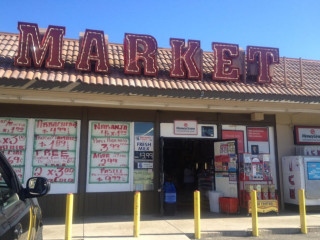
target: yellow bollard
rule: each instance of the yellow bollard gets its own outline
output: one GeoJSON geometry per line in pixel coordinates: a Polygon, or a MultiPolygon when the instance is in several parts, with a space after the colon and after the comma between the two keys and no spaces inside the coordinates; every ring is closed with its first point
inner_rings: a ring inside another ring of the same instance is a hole
{"type": "Polygon", "coordinates": [[[195,192],[194,190],[194,212],[195,230],[195,239],[200,239],[201,237],[200,220],[200,193],[197,189],[195,192]]]}
{"type": "Polygon", "coordinates": [[[307,234],[307,230],[306,217],[306,213],[305,200],[305,196],[304,189],[299,189],[299,207],[300,217],[301,233],[307,234]]]}
{"type": "Polygon", "coordinates": [[[134,237],[139,237],[140,233],[140,192],[136,192],[134,198],[134,237]]]}
{"type": "Polygon", "coordinates": [[[73,209],[73,194],[71,193],[70,192],[67,196],[66,216],[65,226],[66,224],[65,233],[65,240],[71,240],[72,238],[72,227],[73,209]]]}
{"type": "Polygon", "coordinates": [[[29,229],[28,233],[27,240],[30,240],[34,238],[34,226],[35,228],[34,223],[35,223],[33,213],[33,207],[30,207],[29,211],[30,215],[29,221],[30,221],[29,229]]]}
{"type": "Polygon", "coordinates": [[[258,221],[257,204],[257,194],[256,190],[252,190],[254,191],[251,191],[251,201],[252,219],[252,235],[257,237],[259,236],[258,225],[258,221]]]}

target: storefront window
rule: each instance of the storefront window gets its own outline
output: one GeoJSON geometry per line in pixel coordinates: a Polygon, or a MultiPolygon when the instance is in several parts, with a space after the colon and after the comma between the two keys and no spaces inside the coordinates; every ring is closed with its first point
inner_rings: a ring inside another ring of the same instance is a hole
{"type": "Polygon", "coordinates": [[[72,193],[77,192],[78,153],[79,147],[79,141],[80,121],[74,120],[46,119],[36,119],[34,126],[33,157],[32,155],[32,176],[42,176],[47,178],[52,184],[50,193],[72,193]]]}
{"type": "Polygon", "coordinates": [[[27,139],[28,119],[8,118],[0,118],[0,149],[7,158],[12,166],[21,182],[24,183],[26,153],[27,139]]]}
{"type": "Polygon", "coordinates": [[[129,161],[130,163],[131,133],[132,123],[126,122],[93,121],[89,121],[89,139],[88,164],[88,171],[87,192],[102,192],[125,191],[130,191],[130,180],[131,172],[129,161]]]}
{"type": "Polygon", "coordinates": [[[154,176],[153,170],[154,156],[154,123],[135,122],[134,125],[134,137],[135,141],[134,146],[134,190],[138,191],[149,190],[153,190],[154,186],[153,182],[154,176]]]}

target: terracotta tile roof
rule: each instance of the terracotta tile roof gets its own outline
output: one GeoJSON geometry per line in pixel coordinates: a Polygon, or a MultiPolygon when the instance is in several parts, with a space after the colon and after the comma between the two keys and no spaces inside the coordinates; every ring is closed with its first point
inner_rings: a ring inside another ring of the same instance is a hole
{"type": "Polygon", "coordinates": [[[127,87],[137,89],[145,89],[145,95],[151,89],[161,91],[171,91],[169,90],[181,91],[181,95],[187,97],[190,91],[204,91],[207,96],[212,97],[226,96],[226,94],[231,94],[234,99],[244,99],[247,95],[249,99],[271,99],[279,96],[283,99],[290,99],[295,97],[295,101],[299,101],[299,98],[312,97],[317,103],[320,96],[320,61],[304,60],[288,58],[280,58],[280,63],[274,66],[274,76],[271,84],[259,84],[249,81],[245,82],[226,82],[212,81],[211,77],[214,66],[214,58],[212,52],[203,52],[203,80],[199,81],[183,79],[174,79],[169,77],[169,73],[171,64],[171,49],[158,48],[158,60],[159,73],[159,77],[136,76],[124,75],[123,70],[124,66],[123,45],[119,44],[108,44],[108,53],[111,70],[111,74],[84,73],[76,71],[74,67],[79,51],[79,40],[65,39],[62,52],[62,55],[65,60],[65,69],[60,71],[54,70],[16,67],[12,64],[18,48],[18,34],[0,33],[0,85],[4,85],[1,79],[13,79],[23,81],[27,81],[36,80],[57,83],[73,83],[77,81],[85,85],[81,87],[81,91],[85,91],[87,85],[97,85],[114,87],[119,88],[127,87]],[[300,60],[302,63],[302,70],[300,67],[300,60]]]}

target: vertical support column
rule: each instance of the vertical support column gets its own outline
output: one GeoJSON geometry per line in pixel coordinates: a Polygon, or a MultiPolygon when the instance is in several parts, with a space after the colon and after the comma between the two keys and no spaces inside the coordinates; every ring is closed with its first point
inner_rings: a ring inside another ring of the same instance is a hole
{"type": "Polygon", "coordinates": [[[134,196],[134,237],[139,237],[140,233],[140,192],[136,192],[134,196]]]}
{"type": "Polygon", "coordinates": [[[71,193],[70,192],[67,196],[66,214],[66,218],[65,225],[66,225],[65,232],[65,240],[72,240],[72,227],[73,209],[73,194],[71,193]]]}
{"type": "Polygon", "coordinates": [[[306,215],[305,198],[305,193],[304,189],[299,189],[299,207],[300,217],[301,233],[307,234],[307,228],[306,219],[306,215]]]}
{"type": "Polygon", "coordinates": [[[200,239],[201,237],[200,220],[200,193],[197,189],[195,192],[194,190],[194,213],[195,231],[195,239],[200,239]]]}
{"type": "Polygon", "coordinates": [[[258,221],[257,204],[257,194],[256,190],[252,190],[254,191],[251,191],[251,200],[252,218],[252,235],[257,237],[259,236],[258,225],[258,221]]]}

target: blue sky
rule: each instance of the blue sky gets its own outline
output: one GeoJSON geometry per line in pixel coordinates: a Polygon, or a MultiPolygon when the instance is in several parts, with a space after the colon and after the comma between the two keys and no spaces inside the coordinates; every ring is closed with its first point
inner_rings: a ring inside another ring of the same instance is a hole
{"type": "Polygon", "coordinates": [[[206,51],[212,51],[211,46],[212,42],[234,43],[245,49],[247,45],[271,47],[279,48],[281,56],[307,59],[320,60],[320,0],[314,0],[209,0],[184,0],[163,0],[159,1],[147,0],[134,1],[124,0],[98,0],[88,1],[78,0],[32,1],[34,0],[22,1],[13,0],[9,1],[1,1],[0,32],[18,33],[17,26],[18,21],[37,23],[41,28],[45,28],[49,25],[66,26],[66,38],[73,38],[78,39],[79,32],[83,32],[87,29],[102,30],[109,36],[109,42],[116,43],[123,43],[124,33],[148,34],[155,37],[159,47],[170,48],[169,41],[170,37],[196,40],[200,40],[202,49],[206,51]]]}

